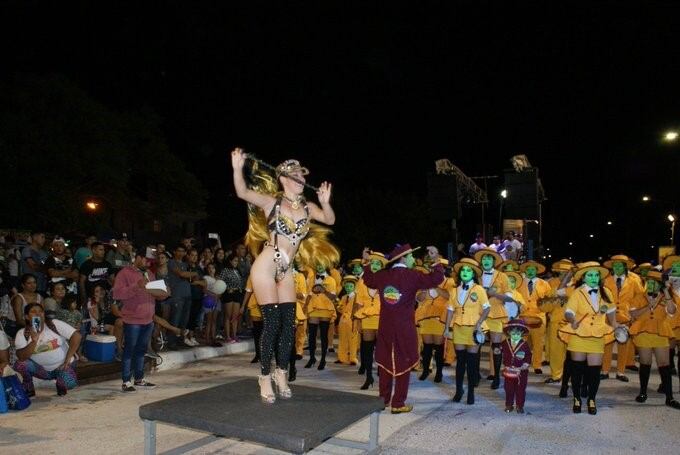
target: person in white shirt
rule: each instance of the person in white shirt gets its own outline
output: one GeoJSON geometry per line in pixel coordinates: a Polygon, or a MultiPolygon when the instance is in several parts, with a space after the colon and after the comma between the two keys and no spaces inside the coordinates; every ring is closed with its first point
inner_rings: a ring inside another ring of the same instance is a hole
{"type": "Polygon", "coordinates": [[[0,329],[0,377],[1,377],[4,369],[9,363],[9,348],[10,346],[8,337],[2,329],[0,329]]]}
{"type": "Polygon", "coordinates": [[[485,248],[487,248],[487,246],[483,241],[483,237],[481,233],[477,233],[475,240],[475,243],[472,244],[469,249],[469,255],[472,256],[479,250],[485,248]]]}
{"type": "Polygon", "coordinates": [[[67,390],[75,388],[77,384],[75,368],[76,363],[75,356],[81,340],[81,335],[70,325],[57,319],[46,320],[41,304],[31,303],[24,308],[24,317],[27,325],[17,332],[15,340],[17,359],[14,368],[23,378],[23,387],[29,397],[35,395],[35,391],[32,377],[48,380],[55,380],[58,396],[66,395],[67,390]]]}

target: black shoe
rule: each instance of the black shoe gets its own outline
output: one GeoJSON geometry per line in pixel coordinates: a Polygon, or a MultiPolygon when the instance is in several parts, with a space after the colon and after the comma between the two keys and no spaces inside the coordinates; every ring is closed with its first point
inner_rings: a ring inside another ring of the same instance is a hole
{"type": "Polygon", "coordinates": [[[646,402],[647,398],[647,396],[648,395],[640,393],[635,399],[635,401],[639,403],[643,403],[646,402]]]}
{"type": "Polygon", "coordinates": [[[136,392],[136,390],[131,381],[127,381],[129,382],[124,382],[121,387],[122,392],[126,393],[135,392],[136,392]]]}
{"type": "Polygon", "coordinates": [[[472,389],[468,390],[467,399],[467,404],[470,405],[471,405],[475,404],[475,400],[474,391],[475,390],[472,389]]]}
{"type": "Polygon", "coordinates": [[[331,348],[328,349],[328,352],[333,353],[335,353],[335,349],[331,347],[331,348]]]}
{"type": "Polygon", "coordinates": [[[421,381],[426,380],[430,373],[430,370],[428,369],[424,369],[418,379],[421,381]]]}
{"type": "Polygon", "coordinates": [[[449,367],[453,364],[446,362],[445,363],[444,361],[443,366],[448,367],[449,367]]]}
{"type": "Polygon", "coordinates": [[[665,394],[664,387],[663,388],[663,383],[661,383],[657,389],[657,392],[663,394],[665,394]]]}
{"type": "Polygon", "coordinates": [[[260,360],[258,356],[255,356],[250,362],[251,364],[256,363],[258,363],[260,360]]]}
{"type": "Polygon", "coordinates": [[[573,413],[581,413],[582,408],[582,404],[580,399],[578,398],[574,398],[573,401],[573,409],[572,407],[573,413]]]}
{"type": "Polygon", "coordinates": [[[508,413],[509,413],[513,412],[514,408],[513,406],[506,406],[505,408],[505,412],[508,413]]]}
{"type": "Polygon", "coordinates": [[[36,394],[35,390],[29,390],[31,391],[26,392],[27,397],[35,397],[36,395],[36,394]]]}
{"type": "Polygon", "coordinates": [[[370,377],[367,377],[364,383],[360,388],[362,390],[366,390],[374,385],[374,379],[371,375],[370,377]]]}
{"type": "Polygon", "coordinates": [[[152,389],[156,387],[155,383],[148,382],[144,379],[140,379],[142,380],[135,380],[134,383],[134,387],[140,387],[143,389],[152,389]]]}
{"type": "Polygon", "coordinates": [[[486,378],[486,380],[494,380],[495,378],[495,376],[493,375],[488,375],[486,378]]]}
{"type": "Polygon", "coordinates": [[[433,380],[434,383],[441,383],[443,378],[442,379],[442,374],[441,372],[437,372],[433,380]]]}
{"type": "Polygon", "coordinates": [[[298,354],[295,355],[295,360],[300,360],[304,357],[302,355],[298,354]]]}
{"type": "Polygon", "coordinates": [[[339,360],[334,361],[335,364],[338,364],[343,363],[339,360]]]}
{"type": "Polygon", "coordinates": [[[668,400],[668,398],[665,402],[666,406],[668,406],[675,409],[680,409],[680,402],[674,399],[668,400]]]}
{"type": "Polygon", "coordinates": [[[629,382],[629,378],[627,376],[618,374],[616,375],[616,379],[622,382],[629,382]]]}
{"type": "Polygon", "coordinates": [[[67,389],[57,388],[57,395],[60,396],[65,396],[67,393],[67,389]]]}
{"type": "Polygon", "coordinates": [[[600,376],[600,380],[606,380],[610,378],[609,373],[601,373],[600,376]]]}
{"type": "Polygon", "coordinates": [[[534,373],[536,374],[541,375],[543,374],[542,369],[538,368],[539,369],[534,369],[534,373]]]}
{"type": "Polygon", "coordinates": [[[321,359],[320,363],[319,361],[319,366],[316,368],[321,371],[325,369],[326,361],[325,359],[321,359]]]}
{"type": "Polygon", "coordinates": [[[457,391],[452,399],[452,401],[457,403],[461,401],[463,394],[463,390],[459,391],[457,391]]]}
{"type": "Polygon", "coordinates": [[[364,375],[365,373],[365,366],[363,365],[362,364],[358,370],[358,374],[360,375],[364,375]]]}
{"type": "Polygon", "coordinates": [[[588,400],[587,409],[588,407],[588,413],[591,415],[595,415],[597,414],[597,410],[595,402],[595,400],[588,400]]]}
{"type": "Polygon", "coordinates": [[[543,361],[542,361],[541,365],[544,366],[549,366],[549,362],[545,360],[543,361]]]}
{"type": "Polygon", "coordinates": [[[297,372],[296,368],[292,367],[294,368],[289,368],[288,377],[288,382],[294,382],[296,379],[296,372],[297,372]]]}
{"type": "Polygon", "coordinates": [[[495,390],[499,388],[500,386],[500,379],[494,379],[490,387],[493,390],[495,390]]]}
{"type": "Polygon", "coordinates": [[[315,358],[310,358],[308,362],[305,364],[304,368],[310,368],[317,363],[315,358]]]}
{"type": "Polygon", "coordinates": [[[627,370],[636,372],[640,370],[639,369],[637,366],[633,365],[631,366],[626,366],[626,368],[627,370]]]}
{"type": "Polygon", "coordinates": [[[516,412],[519,414],[524,414],[524,410],[523,407],[517,407],[516,412]]]}
{"type": "Polygon", "coordinates": [[[568,395],[568,387],[562,387],[558,395],[559,398],[566,398],[568,395]]]}
{"type": "Polygon", "coordinates": [[[544,383],[549,384],[557,383],[561,383],[561,379],[562,378],[558,379],[549,378],[545,380],[544,383]]]}

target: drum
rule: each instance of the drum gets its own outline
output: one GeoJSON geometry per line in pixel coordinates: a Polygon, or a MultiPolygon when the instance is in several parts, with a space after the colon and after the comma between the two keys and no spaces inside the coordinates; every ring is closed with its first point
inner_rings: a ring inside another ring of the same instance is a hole
{"type": "Polygon", "coordinates": [[[506,378],[513,379],[518,378],[519,374],[519,370],[514,368],[506,368],[503,372],[503,376],[506,378]]]}
{"type": "Polygon", "coordinates": [[[515,302],[511,301],[507,301],[509,302],[504,302],[504,306],[508,316],[510,320],[516,319],[519,313],[519,308],[518,306],[515,302]]]}
{"type": "Polygon", "coordinates": [[[629,331],[627,327],[622,325],[620,325],[615,329],[614,334],[615,338],[618,343],[624,344],[628,341],[629,337],[629,331]]]}
{"type": "Polygon", "coordinates": [[[532,329],[539,328],[542,326],[543,322],[541,318],[536,316],[523,316],[523,319],[527,326],[528,327],[532,329]]]}
{"type": "Polygon", "coordinates": [[[473,333],[473,339],[475,343],[479,345],[483,345],[485,343],[486,339],[484,332],[480,330],[475,330],[473,333]]]}

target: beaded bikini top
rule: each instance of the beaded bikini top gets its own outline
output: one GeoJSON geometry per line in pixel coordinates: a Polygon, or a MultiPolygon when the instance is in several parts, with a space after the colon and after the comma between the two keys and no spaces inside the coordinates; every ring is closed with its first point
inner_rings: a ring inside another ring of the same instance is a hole
{"type": "Polygon", "coordinates": [[[277,236],[280,235],[288,239],[292,246],[297,246],[298,242],[302,240],[309,233],[309,207],[303,199],[303,206],[305,213],[305,217],[295,222],[281,212],[281,203],[282,197],[279,195],[274,206],[267,219],[268,227],[269,231],[275,233],[275,244],[277,244],[277,236]]]}

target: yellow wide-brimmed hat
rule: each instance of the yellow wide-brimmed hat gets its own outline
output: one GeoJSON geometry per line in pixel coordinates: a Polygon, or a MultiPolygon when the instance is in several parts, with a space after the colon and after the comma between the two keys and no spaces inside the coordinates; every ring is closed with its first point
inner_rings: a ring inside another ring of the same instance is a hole
{"type": "Polygon", "coordinates": [[[455,275],[458,276],[460,269],[464,266],[469,266],[474,270],[478,277],[480,277],[482,273],[481,269],[478,262],[473,259],[469,258],[462,258],[460,261],[454,264],[453,269],[455,275]]]}
{"type": "Polygon", "coordinates": [[[669,270],[675,262],[680,262],[680,255],[670,255],[663,259],[663,270],[669,270]]]}
{"type": "Polygon", "coordinates": [[[430,272],[425,266],[419,265],[415,265],[413,269],[418,271],[422,273],[426,273],[426,274],[430,272]]]}
{"type": "Polygon", "coordinates": [[[513,271],[504,271],[506,272],[501,272],[503,273],[509,277],[511,276],[515,278],[516,284],[516,288],[519,288],[523,282],[523,278],[521,274],[517,272],[513,271]]]}
{"type": "Polygon", "coordinates": [[[342,279],[341,284],[343,285],[348,282],[351,282],[356,284],[357,281],[358,283],[358,279],[356,276],[352,275],[345,275],[342,279]]]}
{"type": "Polygon", "coordinates": [[[613,263],[618,262],[624,262],[628,270],[632,270],[635,266],[635,261],[626,255],[622,254],[617,254],[619,255],[614,255],[608,260],[603,263],[603,266],[611,270],[613,263]]]}
{"type": "Polygon", "coordinates": [[[586,272],[592,270],[596,270],[600,272],[601,279],[603,279],[609,275],[609,270],[601,265],[596,261],[588,261],[581,263],[577,264],[577,270],[574,274],[573,280],[576,282],[580,280],[586,272]]]}
{"type": "Polygon", "coordinates": [[[350,260],[347,264],[348,268],[352,268],[356,265],[362,266],[363,264],[363,263],[362,259],[358,258],[357,258],[350,260]]]}
{"type": "Polygon", "coordinates": [[[494,266],[503,262],[503,259],[500,254],[495,251],[494,249],[490,248],[484,248],[477,251],[474,255],[474,259],[481,265],[481,260],[483,256],[488,255],[492,256],[494,259],[494,266]]]}
{"type": "Polygon", "coordinates": [[[508,267],[508,266],[512,267],[511,271],[518,271],[519,269],[519,265],[517,261],[510,259],[508,259],[497,265],[497,269],[505,272],[508,267]]]}
{"type": "Polygon", "coordinates": [[[664,282],[663,281],[663,273],[657,270],[650,270],[647,274],[645,278],[647,280],[651,279],[660,283],[664,282]]]}
{"type": "Polygon", "coordinates": [[[528,267],[532,266],[536,267],[537,271],[537,275],[543,274],[546,270],[546,268],[544,265],[532,260],[530,260],[521,264],[519,267],[520,272],[524,273],[528,267]]]}
{"type": "Polygon", "coordinates": [[[552,264],[551,269],[554,272],[567,272],[574,268],[574,264],[571,260],[564,258],[566,259],[561,259],[557,261],[552,264]]]}
{"type": "Polygon", "coordinates": [[[388,263],[388,261],[384,254],[380,252],[376,251],[370,251],[368,257],[369,255],[369,261],[370,261],[376,260],[382,263],[383,267],[388,263]]]}
{"type": "Polygon", "coordinates": [[[645,262],[638,265],[637,265],[633,271],[636,273],[641,274],[639,273],[643,270],[649,270],[653,268],[654,268],[653,264],[649,262],[645,262]]]}

